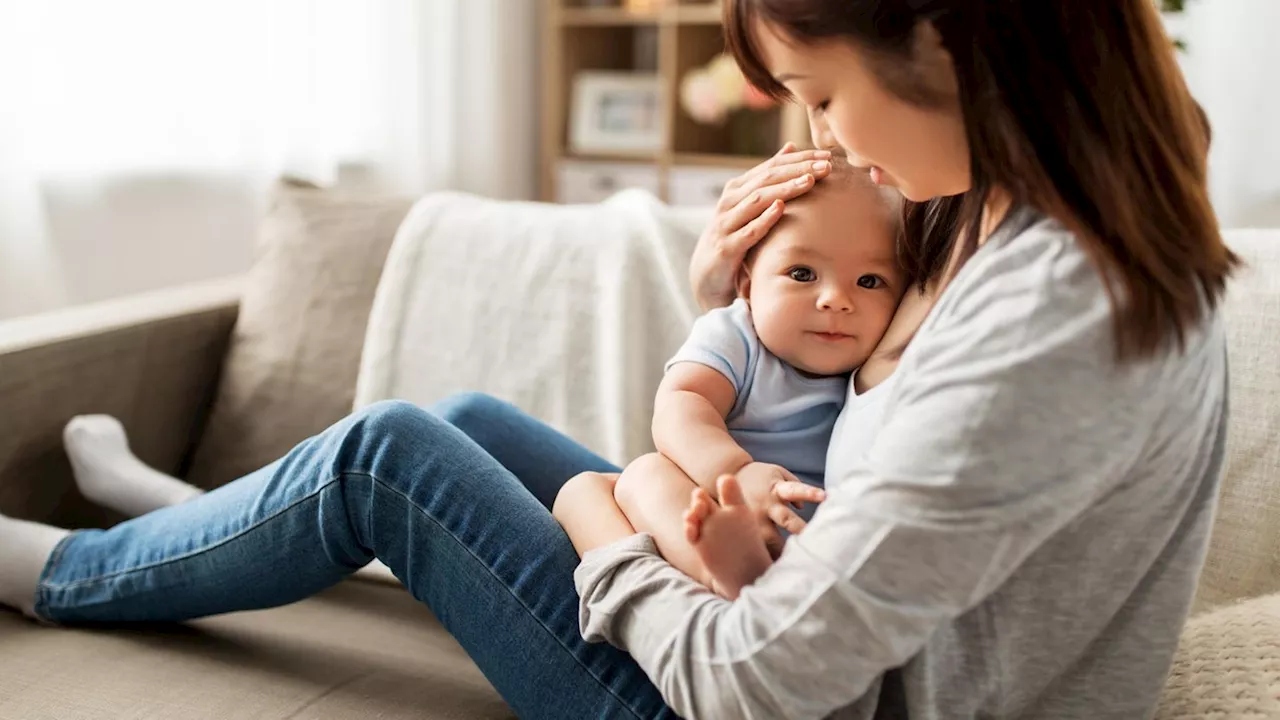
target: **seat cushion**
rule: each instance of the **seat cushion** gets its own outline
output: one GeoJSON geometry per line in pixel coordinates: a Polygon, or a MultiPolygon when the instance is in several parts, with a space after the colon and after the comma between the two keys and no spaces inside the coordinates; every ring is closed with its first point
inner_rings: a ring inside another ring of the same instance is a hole
{"type": "Polygon", "coordinates": [[[0,611],[0,717],[28,720],[173,720],[376,718],[380,719],[509,718],[514,715],[429,611],[400,588],[370,583],[347,582],[313,599],[278,609],[210,618],[186,624],[92,630],[43,627],[11,613],[0,611]]]}
{"type": "Polygon", "coordinates": [[[1239,719],[1280,717],[1280,595],[1270,595],[1224,606],[1192,618],[1184,631],[1155,720],[1202,720],[1208,718],[1239,719]]]}
{"type": "Polygon", "coordinates": [[[277,188],[263,223],[255,261],[250,272],[211,414],[186,476],[192,483],[211,489],[277,460],[296,444],[350,413],[366,325],[379,277],[394,234],[411,205],[408,199],[358,196],[342,192],[283,184],[277,188]]]}

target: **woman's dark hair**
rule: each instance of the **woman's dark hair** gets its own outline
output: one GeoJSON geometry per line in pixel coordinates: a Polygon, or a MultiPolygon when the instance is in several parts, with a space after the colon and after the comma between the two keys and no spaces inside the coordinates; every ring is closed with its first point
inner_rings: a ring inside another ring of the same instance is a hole
{"type": "Polygon", "coordinates": [[[1208,305],[1216,305],[1237,259],[1223,243],[1207,190],[1208,122],[1187,89],[1152,0],[986,0],[725,0],[726,43],[751,82],[774,98],[789,99],[790,93],[772,77],[755,44],[758,22],[768,23],[796,42],[848,40],[865,53],[885,88],[906,101],[927,107],[940,101],[914,71],[913,55],[919,22],[931,21],[953,61],[971,156],[972,190],[958,196],[906,204],[904,260],[920,282],[940,278],[956,241],[963,260],[976,250],[982,209],[993,187],[1009,192],[1015,204],[1027,204],[1060,221],[1076,235],[1104,280],[1112,302],[1117,355],[1122,359],[1149,356],[1172,339],[1181,345],[1208,305]]]}

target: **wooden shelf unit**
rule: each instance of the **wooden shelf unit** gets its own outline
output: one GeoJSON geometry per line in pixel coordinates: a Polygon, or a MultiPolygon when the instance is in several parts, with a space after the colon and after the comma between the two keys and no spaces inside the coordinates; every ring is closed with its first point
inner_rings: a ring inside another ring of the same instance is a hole
{"type": "MultiPolygon", "coordinates": [[[[608,173],[610,163],[629,172],[641,164],[653,169],[654,177],[641,184],[669,202],[690,202],[688,197],[672,197],[673,173],[683,173],[683,187],[690,187],[689,175],[702,171],[708,179],[701,181],[698,201],[705,200],[705,186],[716,178],[750,168],[762,160],[758,155],[732,154],[728,128],[698,124],[683,111],[678,102],[680,81],[690,70],[703,66],[724,49],[720,0],[656,0],[627,7],[627,0],[616,0],[614,6],[600,7],[584,0],[543,0],[542,121],[539,193],[544,201],[581,201],[560,187],[559,176],[566,163],[581,173],[591,169],[590,163],[601,162],[600,173],[608,173]],[[581,72],[594,70],[632,71],[657,75],[661,80],[664,114],[664,141],[658,151],[644,154],[620,153],[574,153],[569,144],[574,78],[581,72]]],[[[807,121],[802,108],[789,106],[766,111],[762,120],[777,130],[776,148],[789,139],[803,146],[809,144],[807,121]]],[[[595,184],[603,188],[618,188],[618,182],[610,179],[595,184]]]]}

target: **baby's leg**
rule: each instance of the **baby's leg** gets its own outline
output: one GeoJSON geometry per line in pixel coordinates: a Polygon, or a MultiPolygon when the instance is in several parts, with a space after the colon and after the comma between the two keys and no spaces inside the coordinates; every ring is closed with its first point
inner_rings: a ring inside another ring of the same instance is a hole
{"type": "Polygon", "coordinates": [[[634,534],[635,530],[614,500],[614,487],[617,476],[591,472],[584,472],[568,480],[556,495],[552,510],[553,516],[562,526],[580,556],[588,549],[605,545],[634,534]]]}
{"type": "Polygon", "coordinates": [[[614,495],[619,506],[637,531],[646,532],[652,535],[662,556],[673,566],[699,582],[712,588],[714,581],[691,543],[687,540],[683,514],[690,504],[697,485],[678,465],[659,453],[652,453],[638,458],[626,467],[617,482],[614,495]]]}

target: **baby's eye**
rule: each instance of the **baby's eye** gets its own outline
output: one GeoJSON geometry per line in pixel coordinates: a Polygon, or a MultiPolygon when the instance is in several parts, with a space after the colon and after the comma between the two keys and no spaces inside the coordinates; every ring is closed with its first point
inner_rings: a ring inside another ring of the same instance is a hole
{"type": "Polygon", "coordinates": [[[865,289],[877,289],[885,284],[884,283],[883,279],[875,275],[862,275],[857,282],[858,286],[865,289]]]}
{"type": "Polygon", "coordinates": [[[805,267],[797,267],[791,269],[788,274],[792,280],[803,283],[813,282],[816,278],[816,274],[812,269],[805,267]]]}

